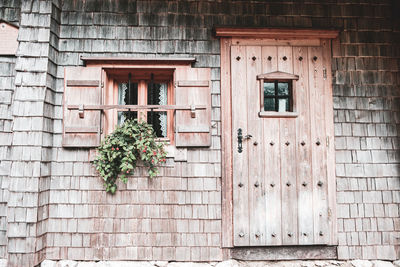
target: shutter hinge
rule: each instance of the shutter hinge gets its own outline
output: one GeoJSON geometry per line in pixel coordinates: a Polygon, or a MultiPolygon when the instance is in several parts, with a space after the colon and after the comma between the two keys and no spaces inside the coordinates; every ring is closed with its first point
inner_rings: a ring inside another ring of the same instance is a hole
{"type": "Polygon", "coordinates": [[[195,118],[196,116],[196,109],[194,105],[191,105],[190,109],[191,111],[191,118],[195,118]]]}
{"type": "Polygon", "coordinates": [[[327,71],[325,67],[323,69],[323,78],[326,79],[327,77],[327,71]]]}
{"type": "Polygon", "coordinates": [[[326,138],[326,144],[328,148],[330,144],[329,137],[328,135],[326,138]]]}
{"type": "Polygon", "coordinates": [[[83,119],[84,117],[84,105],[82,104],[80,104],[78,108],[78,110],[79,118],[83,119]]]}

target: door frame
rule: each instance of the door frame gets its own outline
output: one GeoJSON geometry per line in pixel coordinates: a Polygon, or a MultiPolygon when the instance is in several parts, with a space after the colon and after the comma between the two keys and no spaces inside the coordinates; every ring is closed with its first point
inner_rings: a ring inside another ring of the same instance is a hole
{"type": "MultiPolygon", "coordinates": [[[[218,27],[214,29],[216,37],[220,37],[221,61],[221,124],[223,131],[221,131],[222,147],[222,223],[221,235],[222,248],[233,248],[233,169],[232,162],[233,158],[232,151],[232,106],[231,83],[231,60],[230,58],[232,45],[279,45],[302,46],[319,46],[325,42],[324,45],[332,46],[330,40],[338,37],[339,31],[335,30],[290,29],[249,28],[240,28],[218,27]]],[[[329,188],[329,203],[336,203],[335,164],[333,138],[331,139],[332,144],[329,148],[328,157],[327,159],[329,188]]],[[[332,208],[332,214],[333,226],[330,245],[337,245],[336,214],[336,209],[332,208]]],[[[331,75],[327,75],[330,93],[332,90],[332,79],[331,75]]],[[[333,126],[333,105],[329,105],[326,109],[332,113],[332,128],[333,126]]]]}

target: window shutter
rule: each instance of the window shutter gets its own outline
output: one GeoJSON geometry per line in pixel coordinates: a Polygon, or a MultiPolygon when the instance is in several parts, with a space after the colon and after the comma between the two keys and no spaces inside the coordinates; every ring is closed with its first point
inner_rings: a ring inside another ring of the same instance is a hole
{"type": "Polygon", "coordinates": [[[85,110],[85,105],[101,105],[102,100],[101,87],[101,67],[71,67],[65,69],[63,105],[63,147],[96,147],[100,144],[101,124],[101,110],[85,110]],[[79,109],[67,109],[72,106],[79,107],[79,109]]]}
{"type": "Polygon", "coordinates": [[[205,109],[196,109],[193,114],[193,110],[176,110],[175,127],[175,133],[176,131],[175,141],[176,147],[207,147],[211,145],[211,131],[210,133],[211,117],[210,72],[210,68],[176,68],[176,89],[175,91],[176,105],[205,106],[205,109]]]}

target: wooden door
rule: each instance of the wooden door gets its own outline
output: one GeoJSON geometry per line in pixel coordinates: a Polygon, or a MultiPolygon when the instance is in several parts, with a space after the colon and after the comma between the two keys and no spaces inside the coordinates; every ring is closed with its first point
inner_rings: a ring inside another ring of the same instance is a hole
{"type": "Polygon", "coordinates": [[[331,186],[334,182],[333,167],[327,163],[332,161],[333,114],[332,107],[331,79],[327,75],[330,71],[330,45],[328,40],[321,42],[321,46],[307,47],[260,45],[255,46],[239,45],[231,46],[231,66],[233,185],[233,222],[234,246],[263,246],[329,244],[334,244],[335,221],[332,215],[333,202],[331,186]],[[293,82],[293,105],[295,109],[289,115],[277,112],[271,116],[264,117],[259,114],[263,97],[257,75],[277,71],[298,75],[299,79],[293,82]],[[243,136],[240,147],[238,133],[243,136]]]}

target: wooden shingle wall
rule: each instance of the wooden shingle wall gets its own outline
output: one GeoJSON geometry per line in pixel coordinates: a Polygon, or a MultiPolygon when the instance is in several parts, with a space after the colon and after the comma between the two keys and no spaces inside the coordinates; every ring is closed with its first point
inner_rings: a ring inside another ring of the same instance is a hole
{"type": "MultiPolygon", "coordinates": [[[[175,22],[177,26],[169,27],[166,21],[159,27],[150,20],[159,17],[149,14],[152,10],[148,3],[129,1],[110,4],[103,4],[103,8],[90,1],[83,5],[80,1],[72,2],[64,2],[60,31],[60,51],[59,58],[60,66],[71,66],[82,65],[79,55],[105,56],[158,57],[195,56],[197,60],[193,67],[211,67],[212,130],[212,143],[210,148],[204,149],[189,148],[187,152],[187,161],[183,162],[168,161],[166,167],[161,168],[160,177],[150,180],[145,172],[140,172],[130,179],[127,185],[120,184],[115,196],[106,195],[101,179],[95,175],[92,165],[88,162],[92,155],[86,150],[66,150],[61,147],[61,128],[55,127],[51,183],[47,243],[47,258],[53,259],[66,258],[74,258],[82,260],[101,259],[149,260],[153,259],[187,261],[222,261],[221,238],[221,168],[219,75],[219,43],[217,39],[211,40],[211,27],[193,24],[191,16],[185,14],[185,21],[175,22]],[[181,23],[191,23],[186,28],[181,23]],[[140,22],[144,27],[136,27],[140,22]]],[[[179,3],[157,2],[161,16],[166,17],[169,8],[173,9],[176,17],[179,3]]],[[[59,67],[57,93],[62,97],[63,68],[59,67]]],[[[61,120],[54,123],[61,126],[61,120]]]]}
{"type": "MultiPolygon", "coordinates": [[[[11,164],[10,155],[12,139],[12,102],[14,90],[15,63],[16,58],[12,56],[2,56],[0,59],[0,258],[7,258],[7,213],[8,191],[9,175],[11,168],[11,164]]],[[[20,13],[20,5],[19,1],[3,1],[3,5],[0,9],[0,19],[11,23],[18,24],[20,13]]]]}
{"type": "Polygon", "coordinates": [[[0,57],[0,258],[7,258],[7,210],[8,192],[7,188],[10,170],[11,168],[11,162],[8,157],[10,153],[12,138],[12,121],[11,106],[14,87],[14,79],[15,57],[0,57]]]}
{"type": "Polygon", "coordinates": [[[16,25],[18,25],[20,20],[20,14],[21,0],[4,0],[2,1],[1,2],[0,15],[0,19],[16,25]]]}
{"type": "Polygon", "coordinates": [[[48,208],[48,194],[51,170],[53,131],[53,116],[57,109],[55,105],[57,101],[54,94],[55,85],[58,38],[58,28],[57,23],[60,17],[60,4],[56,1],[22,1],[20,9],[19,33],[18,38],[19,44],[16,55],[15,66],[15,86],[11,111],[13,119],[11,130],[12,131],[11,148],[7,156],[11,161],[8,184],[7,223],[7,256],[9,266],[34,266],[43,260],[46,244],[48,208]]]}
{"type": "MultiPolygon", "coordinates": [[[[338,228],[339,254],[342,258],[389,259],[399,258],[400,228],[399,206],[400,200],[400,145],[399,141],[400,131],[400,82],[399,69],[400,65],[399,26],[399,20],[394,17],[390,22],[391,11],[389,6],[382,5],[377,7],[374,19],[366,16],[345,24],[346,28],[340,35],[340,44],[336,42],[333,46],[333,81],[336,160],[338,228]]],[[[399,4],[392,7],[393,12],[399,11],[399,4]]],[[[370,7],[364,6],[366,13],[370,7]]]]}
{"type": "Polygon", "coordinates": [[[8,257],[16,263],[18,258],[31,263],[44,258],[59,259],[94,260],[98,259],[215,261],[222,259],[221,240],[221,160],[220,73],[219,40],[212,36],[212,26],[219,25],[274,27],[329,28],[333,27],[343,29],[338,40],[334,42],[332,66],[333,76],[336,151],[337,201],[339,255],[340,259],[367,258],[392,259],[399,258],[400,149],[399,144],[400,105],[399,74],[399,24],[395,17],[399,5],[390,0],[328,1],[290,1],[266,3],[262,1],[93,1],[64,0],[63,2],[45,0],[41,1],[24,1],[21,10],[19,45],[16,62],[16,78],[12,112],[13,119],[10,164],[8,211],[8,257]],[[212,146],[208,149],[188,149],[187,162],[168,162],[168,167],[161,168],[161,176],[149,181],[142,172],[134,177],[113,196],[105,194],[100,178],[96,176],[90,162],[93,157],[92,151],[81,149],[63,149],[61,145],[62,123],[62,103],[64,67],[83,65],[79,55],[102,56],[160,57],[196,57],[195,67],[212,67],[212,119],[213,125],[212,146]],[[25,258],[20,255],[39,255],[25,258]]]}

